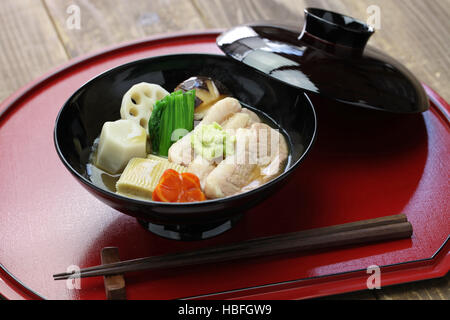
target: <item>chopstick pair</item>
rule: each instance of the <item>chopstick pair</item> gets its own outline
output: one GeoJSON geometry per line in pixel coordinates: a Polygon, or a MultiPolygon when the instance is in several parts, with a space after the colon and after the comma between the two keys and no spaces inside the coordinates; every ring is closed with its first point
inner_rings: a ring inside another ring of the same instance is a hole
{"type": "Polygon", "coordinates": [[[70,278],[78,278],[102,276],[145,270],[165,268],[172,268],[210,263],[215,263],[277,254],[303,251],[366,243],[378,241],[391,240],[411,237],[413,231],[411,225],[404,214],[395,215],[309,230],[249,240],[233,244],[187,252],[142,258],[95,266],[82,269],[77,273],[59,273],[53,275],[54,280],[62,280],[70,278]]]}

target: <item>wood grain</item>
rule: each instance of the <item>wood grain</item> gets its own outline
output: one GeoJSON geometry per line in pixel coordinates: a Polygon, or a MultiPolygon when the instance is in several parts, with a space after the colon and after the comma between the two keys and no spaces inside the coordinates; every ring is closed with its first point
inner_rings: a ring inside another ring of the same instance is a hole
{"type": "Polygon", "coordinates": [[[387,300],[450,300],[450,272],[445,277],[406,284],[382,288],[376,292],[378,299],[387,300]]]}
{"type": "Polygon", "coordinates": [[[378,300],[378,298],[374,290],[366,290],[364,291],[360,291],[347,293],[338,295],[334,295],[320,298],[317,299],[320,300],[378,300]]]}
{"type": "Polygon", "coordinates": [[[207,26],[211,28],[227,28],[244,23],[269,20],[297,23],[300,29],[300,22],[303,16],[303,9],[305,6],[305,0],[291,1],[246,0],[240,1],[232,0],[191,0],[201,14],[207,26]],[[297,8],[291,8],[294,4],[297,8]]]}
{"type": "Polygon", "coordinates": [[[145,1],[111,0],[44,0],[51,15],[58,32],[68,53],[72,57],[98,50],[111,45],[133,40],[147,36],[183,30],[183,31],[204,29],[205,26],[195,7],[187,0],[157,0],[145,1]],[[66,22],[69,16],[66,9],[74,4],[80,7],[80,29],[69,29],[66,22]]]}
{"type": "Polygon", "coordinates": [[[375,299],[380,300],[450,300],[450,272],[445,277],[421,281],[405,284],[383,287],[380,289],[367,290],[319,298],[322,300],[371,300],[375,299]]]}
{"type": "Polygon", "coordinates": [[[59,40],[45,9],[40,1],[32,0],[2,0],[0,6],[0,102],[12,93],[28,82],[44,73],[55,66],[64,62],[68,59],[63,47],[59,40]]]}

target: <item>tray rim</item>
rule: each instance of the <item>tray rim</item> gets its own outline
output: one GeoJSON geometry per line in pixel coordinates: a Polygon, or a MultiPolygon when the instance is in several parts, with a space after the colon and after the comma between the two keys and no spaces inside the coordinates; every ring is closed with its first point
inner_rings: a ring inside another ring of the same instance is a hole
{"type": "MultiPolygon", "coordinates": [[[[297,279],[262,285],[202,295],[186,297],[180,299],[204,299],[208,298],[217,299],[297,299],[311,298],[357,291],[368,289],[364,286],[365,282],[359,280],[360,284],[355,284],[355,276],[367,278],[367,274],[364,269],[307,278],[297,279]],[[338,281],[342,287],[338,289],[332,285],[327,287],[326,284],[332,284],[338,281]],[[314,285],[323,285],[319,289],[312,287],[308,294],[308,288],[314,285]],[[304,282],[303,285],[293,286],[292,285],[304,282]],[[242,294],[233,296],[237,291],[242,294]]],[[[52,69],[48,72],[25,85],[0,102],[0,121],[17,105],[49,82],[73,69],[107,55],[116,54],[131,48],[144,47],[150,44],[206,37],[216,37],[225,29],[209,29],[200,31],[167,33],[110,46],[91,53],[70,60],[52,69]]],[[[389,280],[382,287],[442,277],[446,275],[450,268],[450,234],[437,251],[429,258],[388,265],[380,266],[383,271],[383,281],[389,280]],[[409,276],[395,274],[406,270],[412,272],[417,270],[422,273],[409,276]]],[[[8,299],[33,300],[46,299],[23,283],[7,270],[0,262],[0,296],[8,299]]],[[[450,105],[435,91],[427,85],[422,83],[428,97],[432,104],[429,110],[437,112],[445,123],[450,127],[450,105]]]]}
{"type": "MultiPolygon", "coordinates": [[[[298,299],[299,295],[303,299],[314,298],[338,294],[360,291],[369,289],[363,285],[368,276],[365,269],[359,269],[350,271],[320,276],[299,279],[289,280],[281,282],[227,291],[183,298],[193,300],[205,298],[220,299],[227,299],[227,297],[221,298],[222,295],[232,294],[238,292],[244,293],[245,295],[229,297],[236,300],[245,299],[261,299],[276,300],[281,298],[273,296],[283,294],[284,299],[298,299]],[[332,287],[326,288],[327,284],[339,282],[341,286],[340,291],[332,287]],[[311,291],[307,291],[306,286],[322,285],[325,289],[318,289],[313,287],[311,291]],[[267,290],[252,294],[252,290],[259,290],[257,289],[267,290]],[[288,286],[301,283],[302,281],[305,285],[288,286]],[[270,287],[280,287],[275,290],[268,289],[270,287]]],[[[442,277],[446,275],[450,267],[450,234],[439,249],[429,258],[410,261],[387,265],[379,266],[382,273],[384,283],[388,277],[388,284],[383,284],[382,288],[388,287],[394,285],[403,284],[442,277]],[[411,276],[406,277],[401,275],[397,277],[395,273],[407,271],[412,272],[425,268],[431,269],[430,273],[422,274],[409,281],[400,281],[404,278],[411,278],[411,276]]]]}

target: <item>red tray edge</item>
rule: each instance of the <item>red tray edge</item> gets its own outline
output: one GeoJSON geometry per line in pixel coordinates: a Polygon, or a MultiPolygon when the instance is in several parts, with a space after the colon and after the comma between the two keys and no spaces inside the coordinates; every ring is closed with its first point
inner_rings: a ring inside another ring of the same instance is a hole
{"type": "MultiPolygon", "coordinates": [[[[331,275],[287,281],[284,282],[218,293],[186,298],[194,300],[205,299],[260,300],[294,300],[314,298],[359,291],[368,290],[366,283],[369,276],[366,269],[347,272],[331,275]]],[[[450,255],[449,251],[450,245],[449,236],[439,250],[434,254],[432,258],[384,266],[380,266],[381,274],[381,289],[390,286],[398,284],[402,284],[443,277],[447,274],[450,268],[450,255]]]]}
{"type": "MultiPolygon", "coordinates": [[[[312,298],[367,289],[364,281],[368,276],[365,269],[315,278],[301,279],[266,285],[192,297],[187,297],[186,299],[300,299],[312,298]],[[304,282],[300,287],[290,288],[295,282],[298,286],[298,282],[304,282]],[[338,290],[336,284],[341,284],[338,290]]],[[[115,54],[134,46],[144,46],[150,43],[164,42],[184,38],[194,38],[206,36],[218,36],[223,29],[211,29],[205,31],[172,33],[155,36],[111,46],[89,54],[72,59],[25,85],[0,103],[0,119],[13,109],[16,104],[25,99],[35,90],[45,85],[53,79],[66,73],[76,66],[88,63],[107,54],[115,54]]],[[[385,286],[443,277],[450,271],[449,236],[441,247],[431,258],[381,267],[385,286]],[[405,270],[404,265],[409,273],[404,276],[398,273],[405,270]],[[419,274],[413,273],[420,270],[419,274]]],[[[6,299],[25,300],[46,299],[16,279],[0,262],[0,295],[6,299]]],[[[429,98],[436,110],[446,122],[450,125],[450,105],[436,92],[426,84],[422,84],[429,98]]]]}
{"type": "MultiPolygon", "coordinates": [[[[367,290],[366,282],[369,275],[365,270],[358,270],[349,272],[313,278],[295,280],[249,288],[246,288],[224,292],[184,298],[195,300],[209,299],[264,300],[289,300],[315,298],[331,295],[358,291],[367,290]]],[[[381,266],[381,274],[382,288],[393,285],[443,277],[447,274],[450,268],[450,255],[449,251],[450,243],[449,236],[444,244],[432,258],[386,266],[381,266]]],[[[43,300],[46,299],[27,287],[12,275],[0,264],[0,292],[2,297],[12,300],[43,300]]]]}

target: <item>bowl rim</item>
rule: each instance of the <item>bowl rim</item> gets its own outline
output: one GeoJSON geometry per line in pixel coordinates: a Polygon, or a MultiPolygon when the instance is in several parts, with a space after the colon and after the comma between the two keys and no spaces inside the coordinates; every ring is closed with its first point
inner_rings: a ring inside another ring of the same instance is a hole
{"type": "MultiPolygon", "coordinates": [[[[137,64],[149,61],[160,59],[181,57],[185,58],[189,56],[221,58],[225,60],[230,60],[227,56],[220,54],[198,53],[179,53],[177,54],[168,54],[149,57],[128,62],[108,69],[96,75],[85,82],[66,100],[60,109],[55,120],[53,135],[54,145],[60,159],[71,174],[75,176],[78,181],[106,196],[114,198],[121,201],[129,202],[135,205],[143,206],[156,205],[166,207],[201,207],[210,204],[219,204],[248,197],[256,193],[260,192],[285,179],[297,168],[309,152],[314,144],[317,137],[317,114],[313,104],[306,92],[302,92],[312,113],[314,123],[312,137],[299,159],[292,164],[291,167],[275,178],[252,190],[234,195],[216,199],[210,199],[202,201],[177,203],[171,202],[162,202],[150,200],[140,200],[127,197],[103,189],[95,185],[71,166],[64,156],[59,145],[57,133],[58,129],[58,125],[62,114],[68,106],[71,100],[89,85],[99,78],[104,77],[120,68],[125,68],[137,64]]],[[[258,109],[254,106],[251,107],[258,109]]]]}

